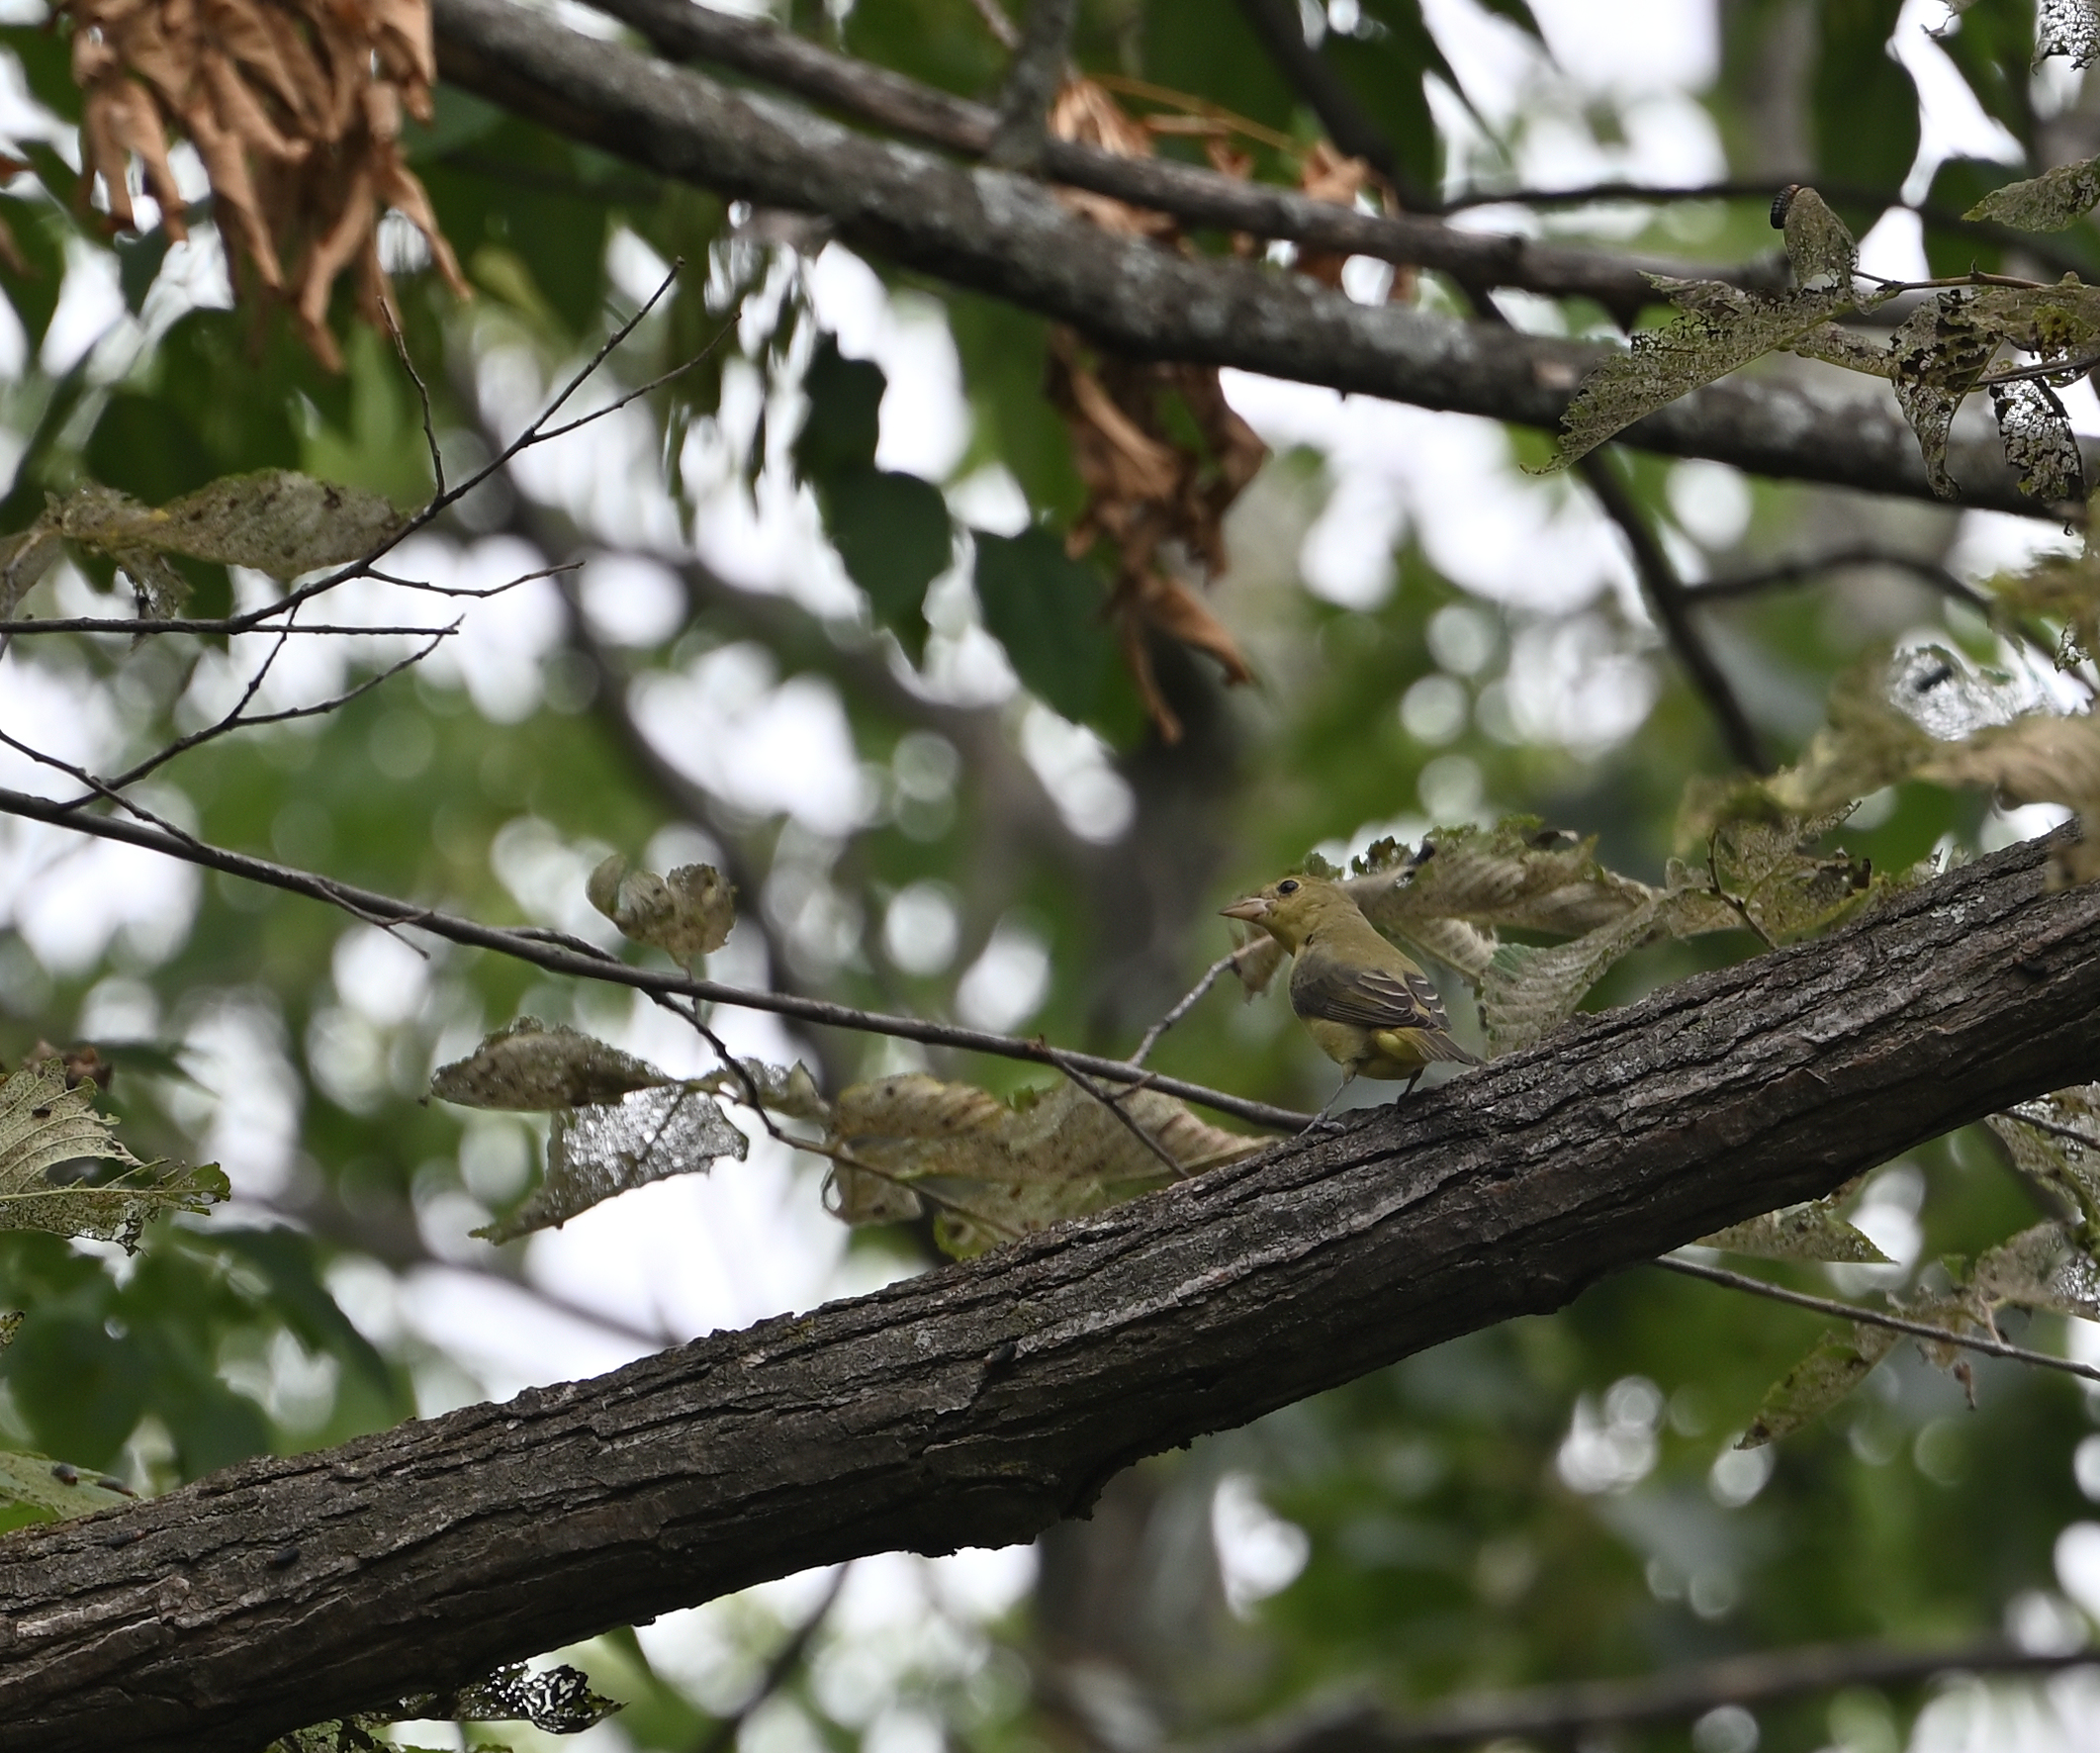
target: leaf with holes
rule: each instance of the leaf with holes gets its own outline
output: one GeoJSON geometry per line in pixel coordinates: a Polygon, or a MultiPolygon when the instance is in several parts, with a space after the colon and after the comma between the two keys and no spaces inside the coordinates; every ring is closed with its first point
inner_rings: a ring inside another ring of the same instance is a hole
{"type": "Polygon", "coordinates": [[[587,881],[587,895],[593,907],[613,921],[625,936],[664,950],[685,966],[724,947],[735,920],[735,888],[713,867],[705,865],[679,866],[666,876],[644,870],[630,870],[625,860],[616,854],[599,864],[587,881]]]}
{"type": "Polygon", "coordinates": [[[458,1105],[494,1110],[548,1111],[616,1100],[633,1091],[666,1085],[676,1081],[654,1066],[566,1025],[551,1025],[523,1015],[504,1028],[489,1036],[471,1056],[437,1068],[431,1079],[431,1094],[458,1105]]]}
{"type": "Polygon", "coordinates": [[[637,1187],[674,1176],[707,1171],[721,1157],[745,1158],[749,1146],[745,1135],[724,1116],[713,1097],[685,1084],[640,1090],[619,1100],[558,1110],[555,1114],[542,1182],[518,1210],[472,1233],[500,1245],[541,1229],[556,1228],[599,1203],[637,1187]]]}
{"type": "Polygon", "coordinates": [[[140,1162],[116,1137],[111,1123],[92,1107],[93,1083],[69,1087],[61,1061],[53,1059],[26,1063],[0,1084],[0,1227],[115,1242],[133,1252],[148,1220],[166,1211],[202,1212],[229,1196],[229,1185],[219,1167],[140,1162]],[[71,1164],[109,1164],[116,1173],[98,1180],[93,1171],[63,1183],[52,1178],[52,1171],[71,1164]]]}

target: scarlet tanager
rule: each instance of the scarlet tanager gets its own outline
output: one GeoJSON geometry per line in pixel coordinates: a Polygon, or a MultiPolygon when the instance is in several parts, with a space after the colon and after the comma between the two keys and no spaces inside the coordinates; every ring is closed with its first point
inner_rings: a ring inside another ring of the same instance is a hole
{"type": "Polygon", "coordinates": [[[1288,876],[1222,910],[1225,915],[1261,926],[1295,958],[1289,988],[1292,1007],[1323,1051],[1344,1068],[1343,1089],[1358,1075],[1408,1082],[1410,1092],[1431,1061],[1477,1064],[1481,1061],[1450,1035],[1448,1017],[1426,972],[1377,932],[1348,893],[1334,882],[1311,876],[1288,876]]]}

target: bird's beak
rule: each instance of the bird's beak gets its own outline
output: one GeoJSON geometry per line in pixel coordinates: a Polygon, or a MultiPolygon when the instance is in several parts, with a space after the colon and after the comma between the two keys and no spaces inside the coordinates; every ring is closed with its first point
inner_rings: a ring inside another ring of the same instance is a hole
{"type": "Polygon", "coordinates": [[[1256,895],[1247,897],[1221,909],[1221,915],[1258,924],[1265,920],[1271,905],[1265,897],[1256,895]]]}

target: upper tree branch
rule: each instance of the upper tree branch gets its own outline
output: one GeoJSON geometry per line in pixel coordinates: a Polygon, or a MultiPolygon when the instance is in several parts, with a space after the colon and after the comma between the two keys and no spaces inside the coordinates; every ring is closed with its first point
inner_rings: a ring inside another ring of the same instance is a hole
{"type": "Polygon", "coordinates": [[[599,1378],[413,1424],[311,1456],[256,1458],[159,1500],[0,1541],[0,1753],[213,1753],[812,1565],[894,1547],[933,1552],[1017,1541],[1085,1507],[1104,1479],[1138,1457],[1243,1421],[1463,1333],[1565,1303],[1591,1281],[1758,1212],[1814,1196],[1949,1128],[2094,1074],[2100,982],[2100,887],[2048,888],[2048,846],[2030,843],[1952,873],[1834,937],[1687,981],[1355,1124],[867,1296],[697,1341],[599,1378]]]}
{"type": "MultiPolygon", "coordinates": [[[[1073,324],[1126,354],[1213,363],[1552,429],[1599,348],[1587,342],[1506,333],[1401,307],[1365,307],[1305,279],[1239,260],[1199,258],[1107,233],[1068,213],[1034,180],[987,168],[965,169],[913,146],[871,139],[820,118],[577,34],[508,0],[435,0],[433,11],[443,76],[567,135],[661,172],[771,206],[828,215],[852,245],[1073,324]]],[[[1792,383],[1726,381],[1684,398],[1621,433],[1622,441],[1671,454],[1709,457],[1758,473],[1930,499],[1916,440],[1888,398],[1825,400],[1792,383]]],[[[1963,445],[1949,453],[1969,504],[2031,515],[2050,514],[2021,493],[1994,445],[1963,445]]]]}
{"type": "Polygon", "coordinates": [[[986,152],[988,162],[1006,168],[1032,170],[1039,164],[1048,137],[1047,112],[1062,81],[1077,11],[1077,0],[1032,0],[1026,29],[1016,51],[1001,97],[998,123],[986,152]]]}
{"type": "MultiPolygon", "coordinates": [[[[1168,159],[1123,157],[1075,141],[1045,139],[1036,169],[1055,182],[1171,214],[1186,224],[1292,240],[1304,246],[1449,272],[1475,285],[1519,287],[1553,296],[1589,296],[1627,318],[1658,297],[1646,276],[1708,277],[1774,290],[1786,283],[1782,256],[1736,266],[1698,263],[1461,230],[1418,214],[1373,215],[1168,159]]],[[[987,154],[999,124],[999,111],[931,87],[869,62],[832,53],[775,25],[680,0],[594,0],[595,9],[622,20],[669,57],[698,57],[740,71],[867,124],[973,157],[987,154]]]]}

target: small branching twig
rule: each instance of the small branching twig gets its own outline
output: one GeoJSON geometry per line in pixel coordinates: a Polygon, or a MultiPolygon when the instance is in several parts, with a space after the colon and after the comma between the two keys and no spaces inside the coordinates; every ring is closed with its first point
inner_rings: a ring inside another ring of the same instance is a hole
{"type": "Polygon", "coordinates": [[[2086,1380],[2100,1382],[2100,1367],[2023,1347],[1993,1338],[1965,1335],[1931,1324],[1784,1288],[1748,1275],[1672,1255],[1649,1262],[1662,1268],[1853,1323],[1881,1328],[1938,1344],[1950,1345],[2074,1375],[2086,1380]]]}

